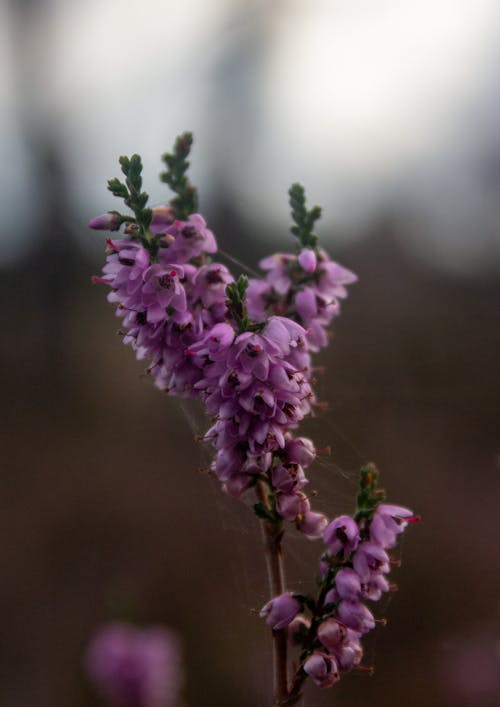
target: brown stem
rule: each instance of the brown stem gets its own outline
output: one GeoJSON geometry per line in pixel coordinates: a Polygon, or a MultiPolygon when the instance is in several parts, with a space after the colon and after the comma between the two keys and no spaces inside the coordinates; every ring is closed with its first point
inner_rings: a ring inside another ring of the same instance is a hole
{"type": "MultiPolygon", "coordinates": [[[[284,530],[281,522],[273,522],[266,520],[261,520],[261,527],[265,551],[266,565],[269,584],[270,599],[285,592],[284,563],[282,541],[284,530]]],[[[287,671],[287,629],[272,631],[273,641],[273,673],[274,695],[273,707],[279,707],[285,704],[288,696],[287,671]]],[[[257,483],[256,492],[259,499],[269,509],[269,500],[266,485],[262,482],[257,483]]]]}

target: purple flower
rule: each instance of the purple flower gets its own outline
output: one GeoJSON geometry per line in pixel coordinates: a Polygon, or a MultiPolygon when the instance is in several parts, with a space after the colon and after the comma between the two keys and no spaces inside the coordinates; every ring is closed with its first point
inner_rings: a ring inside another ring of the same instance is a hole
{"type": "Polygon", "coordinates": [[[273,598],[260,610],[260,617],[266,619],[266,623],[274,630],[279,630],[287,627],[300,611],[301,607],[298,601],[290,591],[273,598]]]}
{"type": "Polygon", "coordinates": [[[85,657],[85,664],[89,677],[101,693],[114,704],[120,707],[173,707],[177,703],[181,680],[181,671],[178,642],[176,636],[169,630],[159,627],[140,629],[124,623],[113,623],[105,626],[92,638],[85,657]]]}
{"type": "Polygon", "coordinates": [[[339,264],[331,260],[324,249],[320,249],[319,254],[319,258],[320,262],[318,268],[320,275],[318,285],[318,291],[328,297],[335,298],[345,298],[348,294],[345,286],[357,282],[358,278],[353,272],[345,268],[339,264]]]}
{"type": "Polygon", "coordinates": [[[166,308],[169,307],[177,313],[185,313],[187,308],[186,293],[180,280],[184,277],[184,269],[178,265],[169,265],[165,268],[155,264],[150,267],[144,272],[142,290],[142,304],[146,309],[148,322],[156,323],[166,318],[166,308]]]}
{"type": "Polygon", "coordinates": [[[291,285],[290,270],[290,266],[297,262],[297,256],[285,253],[278,253],[271,256],[267,257],[260,261],[259,266],[264,270],[268,271],[266,280],[276,293],[283,295],[287,294],[291,285]]]}
{"type": "Polygon", "coordinates": [[[203,217],[199,214],[191,214],[186,221],[174,221],[171,225],[167,225],[164,231],[166,235],[164,242],[167,246],[160,249],[159,255],[161,263],[168,263],[172,262],[185,263],[204,254],[211,254],[217,252],[217,245],[213,232],[209,230],[203,217]]]}
{"type": "Polygon", "coordinates": [[[272,470],[271,477],[273,488],[284,493],[292,493],[295,489],[299,490],[303,488],[308,482],[302,467],[298,464],[294,462],[290,462],[276,466],[272,470]]]}
{"type": "Polygon", "coordinates": [[[370,527],[370,538],[384,548],[391,548],[395,546],[397,541],[397,535],[403,532],[409,523],[417,521],[419,518],[409,509],[401,506],[385,504],[380,504],[375,511],[370,527]]]}
{"type": "Polygon", "coordinates": [[[361,585],[361,596],[366,599],[373,601],[377,601],[382,597],[382,593],[390,591],[391,588],[385,576],[380,573],[372,573],[369,580],[365,582],[361,585]]]}
{"type": "Polygon", "coordinates": [[[359,639],[359,634],[348,628],[346,636],[342,643],[339,644],[335,647],[334,652],[339,666],[342,671],[348,671],[360,664],[363,656],[363,651],[359,639]]]}
{"type": "Polygon", "coordinates": [[[120,227],[121,223],[121,219],[119,215],[115,212],[108,212],[92,219],[88,224],[89,229],[98,230],[117,231],[120,227]]]}
{"type": "Polygon", "coordinates": [[[250,279],[246,294],[246,298],[248,313],[252,320],[258,322],[264,321],[267,316],[267,300],[272,291],[271,286],[265,281],[252,278],[250,279]]]}
{"type": "Polygon", "coordinates": [[[342,550],[345,557],[354,551],[358,545],[359,541],[359,530],[355,521],[350,516],[344,515],[335,519],[329,524],[324,533],[323,539],[329,550],[332,555],[336,555],[342,550]]]}
{"type": "Polygon", "coordinates": [[[340,677],[336,660],[331,656],[327,654],[318,652],[313,652],[306,660],[303,666],[304,671],[312,678],[316,685],[323,688],[331,687],[339,681],[340,677]]]}
{"type": "Polygon", "coordinates": [[[335,575],[335,585],[339,596],[343,599],[353,600],[358,598],[361,593],[361,581],[357,572],[349,568],[343,568],[335,575]]]}
{"type": "Polygon", "coordinates": [[[337,591],[335,587],[333,587],[326,593],[324,601],[325,606],[336,603],[339,601],[339,596],[337,591]]]}
{"type": "Polygon", "coordinates": [[[386,573],[390,571],[389,561],[389,557],[382,547],[372,542],[362,542],[359,546],[353,557],[353,567],[363,582],[369,581],[372,577],[374,573],[386,573]]]}
{"type": "Polygon", "coordinates": [[[304,493],[295,490],[293,493],[287,494],[278,494],[276,506],[278,513],[286,520],[292,521],[299,517],[303,517],[306,513],[310,511],[310,504],[304,493]]]}
{"type": "Polygon", "coordinates": [[[193,303],[200,301],[203,307],[208,308],[216,306],[218,309],[223,308],[219,315],[222,316],[225,311],[226,288],[228,284],[232,282],[233,278],[225,266],[218,263],[213,263],[203,266],[196,270],[193,292],[191,296],[193,303]]]}
{"type": "MultiPolygon", "coordinates": [[[[273,465],[273,454],[277,454],[280,460],[284,457],[285,437],[311,409],[312,392],[309,382],[290,362],[298,340],[304,333],[300,325],[277,317],[271,317],[261,333],[247,331],[237,335],[230,323],[218,323],[186,351],[200,369],[200,379],[194,384],[204,402],[208,414],[215,421],[204,437],[217,449],[217,456],[213,470],[229,493],[239,495],[252,483],[252,474],[266,473],[273,465]],[[239,473],[245,478],[238,481],[235,478],[239,473]]],[[[276,489],[288,494],[303,487],[307,481],[298,462],[291,460],[275,467],[273,473],[276,489]]],[[[309,506],[300,499],[293,496],[294,512],[285,504],[284,511],[290,519],[309,510],[309,506]]],[[[304,457],[312,453],[306,448],[304,457]]],[[[278,498],[278,513],[281,504],[278,498]]]]}
{"type": "Polygon", "coordinates": [[[366,633],[375,627],[375,620],[372,614],[365,605],[357,601],[348,600],[344,600],[340,602],[337,610],[339,619],[343,624],[361,634],[366,633]]]}
{"type": "Polygon", "coordinates": [[[211,361],[216,361],[223,360],[227,355],[228,350],[232,343],[235,337],[235,331],[228,323],[218,323],[206,333],[202,339],[191,347],[189,353],[201,356],[208,356],[211,361]]]}
{"type": "Polygon", "coordinates": [[[309,439],[301,437],[296,438],[291,437],[286,440],[284,451],[287,461],[299,464],[303,467],[306,468],[311,465],[316,457],[316,451],[313,442],[309,439]]]}
{"type": "Polygon", "coordinates": [[[330,651],[334,651],[337,647],[347,636],[347,630],[344,625],[334,618],[329,618],[321,623],[317,631],[318,638],[325,648],[330,651]]]}
{"type": "Polygon", "coordinates": [[[333,318],[339,314],[340,308],[339,300],[347,296],[346,285],[356,281],[356,276],[350,271],[332,261],[323,249],[314,250],[304,247],[298,257],[291,254],[279,253],[261,261],[260,267],[267,271],[264,280],[250,279],[248,291],[248,308],[250,316],[257,321],[263,321],[268,314],[284,315],[299,322],[307,332],[305,350],[317,351],[328,344],[327,329],[333,318]]]}
{"type": "Polygon", "coordinates": [[[310,274],[316,271],[317,261],[316,255],[314,251],[308,248],[303,248],[300,253],[298,257],[298,261],[303,270],[310,274]]]}
{"type": "Polygon", "coordinates": [[[150,226],[150,230],[153,235],[162,234],[166,232],[167,227],[171,225],[175,219],[174,210],[170,205],[164,205],[154,208],[153,211],[152,220],[150,226]]]}
{"type": "Polygon", "coordinates": [[[298,522],[298,527],[307,538],[313,540],[321,538],[328,523],[327,517],[321,513],[311,511],[307,511],[298,522]]]}

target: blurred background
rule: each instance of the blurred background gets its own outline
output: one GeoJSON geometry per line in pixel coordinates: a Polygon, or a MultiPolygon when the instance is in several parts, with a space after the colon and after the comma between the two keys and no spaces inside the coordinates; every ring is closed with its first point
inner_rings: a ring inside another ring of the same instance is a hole
{"type": "MultiPolygon", "coordinates": [[[[291,246],[286,188],[296,179],[305,183],[310,201],[325,207],[319,233],[332,256],[360,275],[336,323],[333,347],[321,357],[327,370],[319,389],[331,408],[305,426],[319,447],[330,443],[333,455],[312,468],[311,479],[319,494],[316,504],[330,516],[351,510],[358,466],[369,459],[377,462],[390,498],[413,508],[424,518],[403,540],[402,568],[393,572],[400,589],[386,608],[389,624],[367,639],[367,663],[377,666],[374,678],[348,674],[333,691],[308,690],[304,705],[351,707],[491,707],[498,704],[499,612],[498,514],[500,451],[496,413],[499,330],[495,314],[500,257],[500,7],[497,0],[246,0],[141,0],[5,0],[0,6],[0,211],[0,255],[2,306],[3,473],[0,478],[0,624],[0,704],[9,707],[93,707],[101,704],[86,683],[81,667],[83,652],[95,627],[114,615],[172,626],[183,639],[187,679],[185,698],[190,707],[268,707],[270,645],[263,623],[252,613],[267,597],[258,526],[246,505],[224,496],[214,481],[198,471],[210,458],[192,438],[205,428],[198,408],[160,395],[142,375],[142,367],[115,334],[118,323],[102,289],[89,284],[103,261],[103,236],[86,230],[88,219],[115,206],[105,180],[119,174],[117,155],[141,152],[153,205],[168,198],[157,177],[161,155],[186,128],[196,133],[191,176],[200,189],[202,209],[224,250],[252,269],[265,254],[291,246]]],[[[288,541],[290,589],[300,587],[313,572],[319,546],[291,535],[288,541]]]]}

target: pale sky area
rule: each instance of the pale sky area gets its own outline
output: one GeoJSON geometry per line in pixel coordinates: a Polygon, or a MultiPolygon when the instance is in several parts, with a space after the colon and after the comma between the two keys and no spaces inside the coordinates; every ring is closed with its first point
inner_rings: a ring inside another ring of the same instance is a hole
{"type": "Polygon", "coordinates": [[[352,238],[381,211],[398,209],[420,223],[407,247],[422,250],[422,255],[464,270],[481,267],[500,256],[500,80],[497,75],[500,43],[500,5],[497,0],[284,0],[278,2],[222,0],[142,1],[95,0],[51,1],[37,14],[34,9],[23,29],[23,62],[19,61],[19,35],[14,35],[12,19],[5,5],[0,8],[0,103],[2,107],[0,149],[3,162],[12,166],[8,182],[1,178],[0,204],[7,233],[0,242],[0,258],[13,259],[10,228],[22,226],[16,249],[21,256],[38,208],[28,154],[20,127],[20,114],[55,133],[61,141],[77,217],[83,223],[93,214],[111,207],[104,180],[117,173],[117,155],[139,151],[146,164],[145,177],[154,202],[163,198],[157,178],[160,155],[183,129],[193,129],[196,139],[193,174],[202,194],[202,204],[208,207],[216,189],[229,189],[238,209],[263,229],[267,224],[287,226],[286,188],[295,179],[304,182],[311,199],[325,206],[324,234],[339,232],[352,238]]]}

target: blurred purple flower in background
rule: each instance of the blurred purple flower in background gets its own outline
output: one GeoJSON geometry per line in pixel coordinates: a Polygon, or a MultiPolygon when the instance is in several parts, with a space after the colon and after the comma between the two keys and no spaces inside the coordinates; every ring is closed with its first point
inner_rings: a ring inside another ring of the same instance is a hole
{"type": "Polygon", "coordinates": [[[86,672],[90,680],[101,694],[107,699],[112,707],[177,707],[179,703],[179,693],[182,681],[182,672],[178,637],[170,630],[160,626],[152,626],[144,629],[120,621],[103,625],[95,634],[91,640],[84,659],[86,672]]]}

